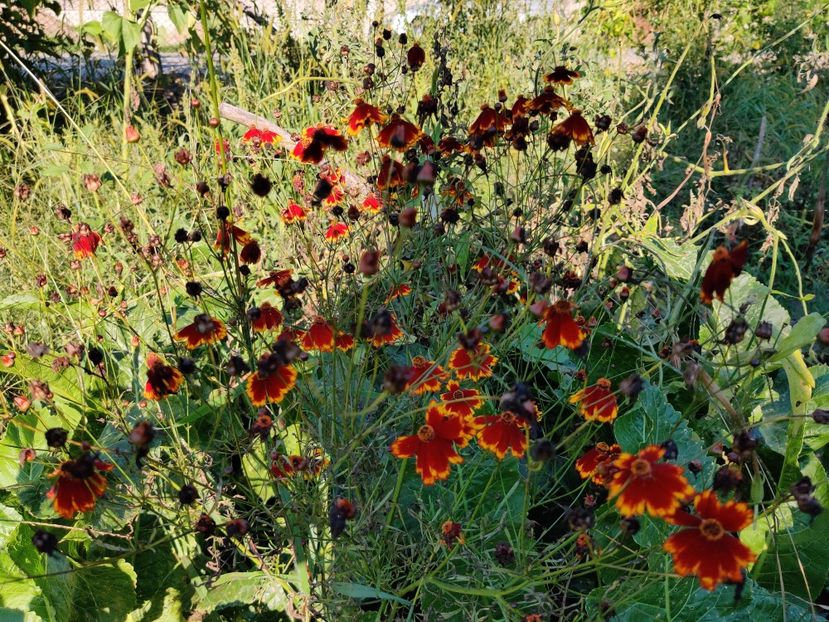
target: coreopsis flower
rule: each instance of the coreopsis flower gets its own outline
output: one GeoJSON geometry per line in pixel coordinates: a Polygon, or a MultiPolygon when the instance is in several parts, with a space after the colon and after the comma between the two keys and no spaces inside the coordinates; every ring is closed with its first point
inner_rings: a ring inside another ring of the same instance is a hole
{"type": "Polygon", "coordinates": [[[387,155],[384,155],[376,178],[376,185],[379,190],[390,189],[398,187],[405,184],[404,167],[401,163],[393,159],[387,155]]]}
{"type": "Polygon", "coordinates": [[[617,444],[608,445],[607,443],[599,442],[576,460],[575,467],[582,479],[590,478],[595,484],[602,486],[607,486],[610,482],[613,472],[613,464],[618,456],[621,454],[621,447],[617,444]]]}
{"type": "Polygon", "coordinates": [[[579,411],[586,420],[604,423],[611,422],[616,418],[618,411],[617,401],[609,380],[605,378],[600,378],[592,385],[578,391],[570,397],[569,402],[579,406],[579,411]]]}
{"type": "Polygon", "coordinates": [[[545,76],[545,81],[554,84],[572,84],[574,80],[580,77],[580,73],[574,70],[571,70],[564,66],[556,66],[553,71],[545,76]]]}
{"type": "Polygon", "coordinates": [[[706,304],[710,304],[715,297],[722,302],[724,294],[735,277],[739,276],[746,261],[748,248],[747,241],[743,240],[734,248],[730,251],[723,246],[718,247],[713,254],[712,260],[705,272],[702,282],[700,296],[701,301],[706,304]]]}
{"type": "Polygon", "coordinates": [[[258,263],[262,256],[261,248],[256,240],[252,240],[244,245],[239,255],[239,259],[243,263],[251,265],[258,263]]]}
{"type": "Polygon", "coordinates": [[[623,516],[632,516],[646,513],[653,516],[664,517],[673,514],[682,504],[693,496],[694,490],[685,477],[681,466],[660,461],[664,456],[666,451],[662,446],[652,445],[643,449],[636,454],[621,453],[612,464],[614,471],[609,486],[609,498],[614,499],[616,507],[623,516]]]}
{"type": "Polygon", "coordinates": [[[151,353],[147,357],[147,381],[145,385],[144,394],[147,399],[156,400],[160,400],[170,395],[177,393],[185,378],[180,370],[166,364],[157,354],[151,353]]]}
{"type": "Polygon", "coordinates": [[[367,212],[373,214],[380,212],[383,207],[383,204],[381,200],[377,195],[370,193],[363,200],[360,207],[362,211],[367,212]]]}
{"type": "Polygon", "coordinates": [[[84,223],[80,223],[70,235],[72,249],[77,259],[84,259],[95,255],[98,247],[102,239],[100,235],[84,223]]]}
{"type": "Polygon", "coordinates": [[[419,141],[423,134],[422,130],[412,123],[395,114],[390,121],[379,133],[377,137],[377,141],[380,146],[384,148],[391,148],[401,151],[406,151],[414,146],[419,141]]]}
{"type": "Polygon", "coordinates": [[[336,539],[341,535],[345,528],[347,520],[353,519],[357,514],[356,509],[350,501],[344,498],[337,498],[331,506],[329,513],[329,526],[331,530],[332,538],[336,539]]]}
{"type": "Polygon", "coordinates": [[[410,376],[408,387],[411,392],[416,395],[420,395],[429,392],[436,392],[440,390],[444,379],[447,375],[441,366],[420,356],[415,356],[410,367],[410,376]]]}
{"type": "Polygon", "coordinates": [[[338,350],[343,351],[347,351],[351,350],[354,346],[354,338],[352,335],[345,333],[338,333],[335,337],[335,345],[338,350]]]}
{"type": "Polygon", "coordinates": [[[266,129],[262,130],[251,126],[242,137],[242,142],[252,142],[255,144],[268,144],[275,145],[280,142],[281,138],[277,133],[266,129]]]}
{"type": "Polygon", "coordinates": [[[548,115],[563,107],[569,107],[569,102],[557,94],[555,92],[551,86],[548,86],[528,104],[527,108],[529,112],[544,115],[548,115]]]}
{"type": "Polygon", "coordinates": [[[367,103],[359,98],[355,100],[355,107],[348,119],[348,130],[349,134],[356,136],[366,127],[375,124],[379,125],[385,123],[387,117],[377,107],[367,103]]]}
{"type": "Polygon", "coordinates": [[[474,148],[479,148],[483,146],[493,146],[495,138],[506,130],[510,123],[509,119],[502,111],[494,109],[487,104],[481,105],[481,111],[478,116],[469,127],[468,133],[474,148]]]}
{"type": "Polygon", "coordinates": [[[286,224],[291,224],[306,220],[306,214],[302,207],[293,201],[288,204],[288,207],[281,212],[281,219],[286,224]]]}
{"type": "Polygon", "coordinates": [[[283,317],[279,310],[274,307],[268,302],[264,302],[260,306],[255,308],[248,312],[251,321],[251,325],[253,332],[258,333],[269,331],[274,329],[283,323],[283,317]]]}
{"type": "Polygon", "coordinates": [[[545,310],[543,317],[545,327],[542,333],[542,342],[546,348],[554,348],[558,346],[563,346],[572,350],[578,349],[583,343],[587,333],[576,321],[573,316],[574,305],[564,300],[559,300],[545,310]]]}
{"type": "Polygon", "coordinates": [[[579,145],[592,144],[594,141],[593,133],[589,125],[582,115],[580,110],[574,109],[568,117],[551,129],[551,134],[556,135],[563,135],[579,145]]]}
{"type": "Polygon", "coordinates": [[[58,468],[48,476],[56,480],[47,494],[48,498],[52,500],[54,511],[64,518],[71,519],[78,512],[84,512],[93,510],[98,499],[103,495],[107,488],[108,482],[101,472],[112,471],[113,465],[101,460],[94,454],[88,451],[76,459],[62,462],[58,468]]]}
{"type": "Polygon", "coordinates": [[[231,250],[234,240],[237,246],[242,247],[252,241],[252,238],[248,232],[240,228],[225,221],[220,224],[214,246],[215,250],[221,250],[223,255],[228,253],[231,250]]]}
{"type": "Polygon", "coordinates": [[[387,296],[385,300],[385,305],[396,299],[400,298],[405,297],[411,294],[412,289],[409,285],[405,284],[399,284],[401,285],[394,286],[387,296]]]}
{"type": "Polygon", "coordinates": [[[321,123],[305,129],[299,142],[297,142],[292,152],[292,156],[304,163],[318,164],[322,161],[328,148],[337,151],[345,151],[348,146],[347,140],[337,129],[321,123]]]}
{"type": "Polygon", "coordinates": [[[426,59],[426,55],[424,49],[416,43],[407,51],[407,63],[410,69],[414,72],[418,71],[423,65],[426,59]]]}
{"type": "Polygon", "coordinates": [[[222,340],[226,337],[227,333],[224,323],[220,320],[213,318],[207,314],[197,314],[192,323],[179,330],[175,335],[176,341],[183,341],[187,349],[192,350],[202,345],[207,345],[215,343],[222,340]]]}
{"type": "Polygon", "coordinates": [[[441,543],[448,548],[452,548],[456,544],[464,544],[464,537],[462,531],[462,526],[458,523],[447,519],[443,524],[441,528],[441,543]]]}
{"type": "Polygon", "coordinates": [[[515,458],[523,458],[528,446],[528,438],[527,434],[530,424],[525,418],[516,416],[513,412],[505,411],[498,415],[492,416],[481,416],[475,418],[475,423],[481,427],[477,437],[479,446],[494,453],[499,460],[503,459],[509,450],[515,458]]]}
{"type": "Polygon", "coordinates": [[[270,471],[273,476],[278,479],[284,479],[293,475],[298,468],[301,468],[304,461],[304,457],[297,455],[289,455],[273,454],[271,457],[271,464],[270,471]]]}
{"type": "Polygon", "coordinates": [[[335,329],[330,325],[321,317],[316,317],[309,329],[305,332],[300,341],[300,344],[304,350],[310,351],[327,352],[333,351],[335,347],[335,329]]]}
{"type": "Polygon", "coordinates": [[[440,395],[441,401],[441,406],[447,414],[459,416],[465,419],[473,416],[475,411],[483,405],[484,401],[477,390],[473,389],[462,389],[457,382],[452,381],[447,384],[446,391],[440,395]]]}
{"type": "Polygon", "coordinates": [[[448,365],[449,369],[453,370],[459,379],[467,378],[474,381],[489,377],[493,374],[492,368],[497,363],[498,358],[490,354],[490,345],[485,343],[479,343],[474,347],[468,349],[462,346],[452,352],[449,358],[448,365]]]}
{"type": "Polygon", "coordinates": [[[290,390],[295,386],[297,375],[295,368],[286,362],[284,357],[275,352],[267,352],[258,361],[257,370],[248,377],[246,387],[247,393],[251,402],[255,406],[261,406],[270,402],[278,403],[283,400],[290,390]]]}
{"type": "Polygon", "coordinates": [[[325,239],[330,242],[334,242],[348,235],[349,229],[347,224],[339,222],[333,222],[328,228],[325,233],[325,239]]]}
{"type": "Polygon", "coordinates": [[[449,477],[451,464],[460,464],[464,460],[456,451],[454,445],[463,445],[466,441],[461,417],[454,416],[446,416],[436,401],[431,403],[427,409],[425,422],[414,435],[400,437],[392,443],[390,450],[393,455],[399,458],[416,457],[416,470],[425,485],[432,485],[438,480],[443,480],[449,477]]]}
{"type": "Polygon", "coordinates": [[[386,310],[382,310],[370,319],[366,326],[366,333],[373,347],[377,348],[394,343],[405,335],[398,325],[395,315],[386,310]]]}
{"type": "Polygon", "coordinates": [[[743,582],[743,569],[753,562],[757,556],[738,538],[737,533],[752,524],[753,514],[748,505],[732,501],[721,504],[712,490],[706,490],[694,499],[694,515],[679,509],[666,519],[671,523],[683,527],[666,540],[662,548],[672,555],[675,571],[682,576],[697,575],[702,588],[713,591],[720,582],[743,582]]]}

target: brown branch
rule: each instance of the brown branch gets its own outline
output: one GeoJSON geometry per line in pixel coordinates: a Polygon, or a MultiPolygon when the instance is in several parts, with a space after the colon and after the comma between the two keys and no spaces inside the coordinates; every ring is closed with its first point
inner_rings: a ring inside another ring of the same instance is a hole
{"type": "MultiPolygon", "coordinates": [[[[222,118],[250,127],[274,132],[280,137],[282,146],[290,152],[297,143],[290,132],[272,121],[225,102],[219,104],[219,113],[222,118]]],[[[371,192],[371,188],[364,178],[347,170],[343,170],[343,185],[352,195],[365,196],[371,192]]],[[[323,169],[331,166],[324,160],[317,165],[323,169]]]]}

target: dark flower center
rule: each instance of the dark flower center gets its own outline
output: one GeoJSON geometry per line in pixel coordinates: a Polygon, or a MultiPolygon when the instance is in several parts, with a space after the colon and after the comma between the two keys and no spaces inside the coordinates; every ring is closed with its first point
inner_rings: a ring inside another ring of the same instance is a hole
{"type": "Polygon", "coordinates": [[[699,526],[700,531],[705,538],[711,541],[717,541],[725,535],[725,530],[720,522],[715,519],[703,519],[699,526]]]}
{"type": "Polygon", "coordinates": [[[435,437],[435,432],[433,428],[429,424],[425,424],[418,429],[417,435],[420,441],[424,442],[428,442],[432,441],[435,437]]]}
{"type": "Polygon", "coordinates": [[[515,423],[516,419],[515,415],[512,413],[507,411],[500,414],[500,419],[503,423],[507,424],[511,424],[515,423]]]}
{"type": "Polygon", "coordinates": [[[649,461],[642,459],[637,459],[632,462],[631,467],[631,473],[636,477],[644,477],[650,475],[652,471],[651,463],[649,461]]]}

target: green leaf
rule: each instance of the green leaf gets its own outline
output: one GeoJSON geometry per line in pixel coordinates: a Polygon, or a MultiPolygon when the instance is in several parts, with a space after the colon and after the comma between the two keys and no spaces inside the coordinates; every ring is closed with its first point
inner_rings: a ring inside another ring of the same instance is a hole
{"type": "Polygon", "coordinates": [[[789,529],[774,534],[769,549],[752,571],[752,577],[766,588],[793,594],[810,601],[816,600],[826,583],[829,572],[829,513],[823,512],[810,522],[809,518],[800,513],[795,515],[795,525],[789,529]]]}
{"type": "Polygon", "coordinates": [[[812,313],[800,319],[790,330],[787,335],[778,340],[775,345],[775,353],[769,358],[769,362],[774,362],[781,361],[796,351],[808,346],[814,342],[815,338],[824,325],[825,321],[821,314],[816,313],[812,313]]]}
{"type": "Polygon", "coordinates": [[[331,582],[332,589],[338,593],[356,599],[371,599],[388,600],[396,602],[405,606],[410,606],[411,602],[389,593],[362,584],[343,582],[331,582]]]}
{"type": "Polygon", "coordinates": [[[249,572],[232,572],[224,574],[208,584],[206,594],[194,599],[194,605],[200,612],[207,613],[232,606],[240,606],[253,604],[264,601],[274,610],[284,610],[285,598],[274,598],[274,590],[281,591],[282,587],[262,571],[251,571],[249,572]]]}
{"type": "Polygon", "coordinates": [[[597,588],[590,593],[587,600],[588,612],[593,614],[590,619],[602,619],[599,614],[601,602],[612,601],[615,612],[613,622],[743,622],[751,620],[785,620],[789,622],[807,622],[813,619],[811,613],[807,608],[793,603],[791,597],[785,599],[765,589],[750,579],[747,579],[741,598],[735,601],[734,596],[735,587],[722,586],[711,592],[698,587],[696,579],[669,579],[666,599],[665,581],[647,582],[640,576],[610,586],[597,588]]]}
{"type": "Polygon", "coordinates": [[[124,22],[121,26],[121,41],[124,45],[124,51],[129,52],[135,49],[141,40],[141,26],[129,20],[124,20],[124,22]]]}
{"type": "Polygon", "coordinates": [[[0,311],[14,310],[18,311],[25,310],[37,310],[41,308],[42,303],[39,297],[35,294],[22,292],[9,295],[0,300],[0,311]]]}
{"type": "Polygon", "coordinates": [[[676,443],[678,450],[677,464],[686,464],[693,460],[699,460],[703,465],[703,473],[696,477],[699,486],[713,473],[713,461],[707,454],[697,434],[689,428],[686,422],[667,400],[661,390],[648,383],[640,394],[634,407],[626,413],[618,417],[614,424],[614,434],[623,451],[634,453],[648,445],[660,444],[670,439],[676,443]]]}
{"type": "Polygon", "coordinates": [[[551,349],[539,345],[541,337],[542,328],[534,323],[530,323],[523,326],[518,332],[516,342],[523,359],[530,363],[535,363],[543,365],[549,369],[557,371],[575,368],[568,350],[562,346],[551,349]]]}
{"type": "Polygon", "coordinates": [[[167,8],[168,16],[179,34],[183,34],[187,31],[193,20],[191,14],[186,11],[180,3],[169,2],[167,8]]]}
{"type": "Polygon", "coordinates": [[[117,13],[113,11],[106,11],[102,17],[101,24],[104,33],[110,44],[116,45],[120,45],[122,41],[122,30],[123,18],[117,13]]]}
{"type": "Polygon", "coordinates": [[[152,3],[152,0],[129,0],[130,11],[134,13],[148,6],[152,3]]]}
{"type": "Polygon", "coordinates": [[[681,245],[677,244],[673,239],[648,236],[641,240],[642,246],[650,252],[663,264],[666,274],[671,278],[686,283],[691,280],[697,261],[698,247],[688,242],[681,245]]]}

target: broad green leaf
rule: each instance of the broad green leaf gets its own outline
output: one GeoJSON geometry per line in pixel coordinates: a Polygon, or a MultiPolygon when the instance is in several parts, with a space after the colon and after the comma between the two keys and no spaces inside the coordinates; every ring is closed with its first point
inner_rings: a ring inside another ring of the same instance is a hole
{"type": "Polygon", "coordinates": [[[140,41],[141,32],[141,28],[138,23],[128,20],[124,20],[122,24],[121,33],[123,46],[125,53],[135,49],[140,41]]]}
{"type": "Polygon", "coordinates": [[[181,4],[174,2],[169,2],[167,8],[168,16],[179,34],[184,34],[192,23],[193,22],[193,18],[190,13],[185,10],[181,4]]]}
{"type": "Polygon", "coordinates": [[[601,602],[608,601],[613,604],[615,613],[613,622],[743,622],[755,620],[797,622],[809,622],[813,619],[810,611],[805,607],[795,603],[796,599],[790,596],[784,600],[781,596],[768,591],[749,578],[746,583],[740,599],[734,600],[734,586],[721,586],[710,592],[699,587],[695,578],[669,579],[667,594],[665,581],[647,581],[644,577],[634,576],[626,581],[593,590],[587,598],[588,612],[594,615],[589,619],[603,619],[598,616],[601,602]]]}
{"type": "Polygon", "coordinates": [[[817,313],[812,313],[800,319],[790,330],[786,335],[779,339],[775,345],[775,353],[769,358],[769,362],[775,362],[780,361],[787,357],[796,351],[808,346],[814,342],[815,338],[824,325],[825,321],[822,315],[817,313]]]}
{"type": "Polygon", "coordinates": [[[130,11],[134,13],[150,5],[153,0],[129,0],[130,11]]]}
{"type": "Polygon", "coordinates": [[[801,513],[796,514],[794,526],[787,530],[781,530],[774,534],[768,552],[757,562],[751,576],[766,588],[793,594],[810,601],[816,600],[825,585],[829,571],[829,513],[823,512],[812,521],[801,513]]]}
{"type": "Polygon", "coordinates": [[[119,45],[122,41],[122,30],[123,18],[117,13],[113,11],[106,11],[102,17],[101,22],[102,29],[110,43],[114,45],[119,45]]]}
{"type": "Polygon", "coordinates": [[[648,445],[660,444],[670,439],[677,443],[678,453],[676,463],[686,465],[693,460],[699,460],[703,465],[703,472],[691,480],[699,488],[711,476],[713,469],[713,461],[707,454],[697,434],[689,428],[686,422],[667,400],[662,392],[658,387],[648,384],[638,397],[635,406],[626,413],[618,417],[614,424],[614,434],[623,451],[634,453],[648,445]]]}
{"type": "Polygon", "coordinates": [[[273,588],[274,580],[261,571],[250,571],[248,572],[232,572],[224,574],[208,584],[206,595],[194,599],[194,605],[198,612],[208,613],[232,606],[241,606],[254,604],[260,602],[266,595],[271,605],[278,605],[280,601],[273,599],[273,588]]]}
{"type": "Polygon", "coordinates": [[[691,280],[697,261],[698,247],[688,242],[681,245],[677,244],[673,239],[648,236],[641,240],[642,246],[656,257],[658,262],[664,265],[665,272],[671,278],[686,283],[691,280]]]}
{"type": "Polygon", "coordinates": [[[516,343],[524,360],[530,363],[539,363],[552,370],[558,371],[574,368],[568,349],[561,347],[550,349],[539,345],[541,337],[542,328],[533,323],[528,323],[518,331],[516,343]]]}

